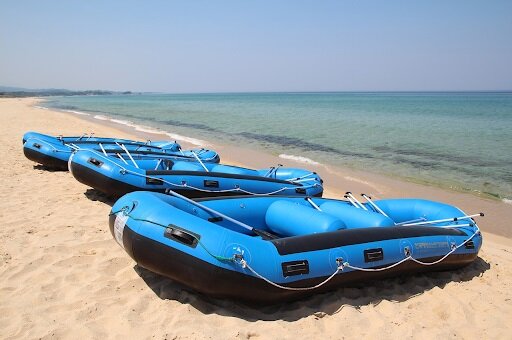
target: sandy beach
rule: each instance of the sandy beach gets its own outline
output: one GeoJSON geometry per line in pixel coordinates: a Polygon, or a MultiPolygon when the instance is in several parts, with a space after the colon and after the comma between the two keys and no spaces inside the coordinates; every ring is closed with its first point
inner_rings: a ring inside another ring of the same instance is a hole
{"type": "MultiPolygon", "coordinates": [[[[137,266],[112,238],[108,228],[108,214],[113,201],[76,181],[69,173],[49,171],[25,158],[23,154],[21,139],[24,132],[31,130],[50,134],[75,135],[90,131],[99,136],[112,136],[136,139],[160,139],[157,135],[143,135],[127,128],[70,114],[36,107],[38,99],[2,99],[0,103],[2,122],[1,192],[0,269],[0,339],[90,338],[95,339],[286,339],[417,338],[510,339],[512,308],[512,205],[498,201],[426,186],[353,170],[301,164],[256,151],[250,153],[238,147],[212,144],[207,146],[219,151],[224,163],[261,167],[282,163],[287,166],[307,167],[320,173],[326,182],[324,197],[341,197],[345,191],[364,192],[377,198],[392,197],[423,197],[456,205],[468,213],[485,212],[486,216],[477,221],[484,233],[484,244],[478,259],[468,267],[452,273],[432,273],[371,283],[363,288],[345,288],[299,301],[265,308],[254,308],[234,301],[216,300],[183,290],[181,286],[137,266]]],[[[182,143],[186,149],[192,146],[182,143]]]]}

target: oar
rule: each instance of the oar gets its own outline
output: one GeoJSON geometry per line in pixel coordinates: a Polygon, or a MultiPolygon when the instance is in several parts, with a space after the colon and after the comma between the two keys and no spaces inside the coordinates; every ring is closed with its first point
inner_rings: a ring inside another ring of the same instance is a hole
{"type": "Polygon", "coordinates": [[[116,143],[128,156],[136,168],[140,168],[139,167],[133,158],[128,150],[124,145],[125,144],[121,144],[117,142],[116,143]]]}
{"type": "Polygon", "coordinates": [[[366,210],[368,210],[362,203],[355,198],[351,192],[346,192],[346,196],[347,195],[358,205],[363,209],[366,210]]]}
{"type": "Polygon", "coordinates": [[[402,226],[411,226],[422,225],[439,223],[448,222],[456,222],[459,220],[471,219],[471,218],[480,216],[483,217],[485,213],[477,213],[479,214],[467,215],[459,217],[449,218],[436,220],[420,222],[405,224],[402,226]]]}
{"type": "Polygon", "coordinates": [[[318,205],[309,197],[306,197],[305,200],[309,202],[312,206],[315,209],[319,211],[322,211],[318,205]]]}
{"type": "Polygon", "coordinates": [[[178,150],[179,150],[182,156],[185,156],[182,150],[181,146],[178,146],[178,150]]]}
{"type": "Polygon", "coordinates": [[[366,199],[371,206],[377,211],[384,216],[389,218],[389,216],[383,211],[372,201],[371,197],[366,195],[367,194],[362,193],[361,196],[366,199]]]}
{"type": "Polygon", "coordinates": [[[79,141],[80,140],[88,134],[86,133],[84,133],[84,134],[76,139],[76,141],[79,141]]]}
{"type": "Polygon", "coordinates": [[[233,223],[255,233],[257,235],[262,237],[266,239],[273,239],[278,238],[272,234],[262,230],[257,229],[246,224],[221,213],[213,209],[207,207],[182,195],[181,195],[170,189],[167,189],[166,193],[183,200],[204,210],[208,212],[213,215],[215,215],[233,223]]]}
{"type": "Polygon", "coordinates": [[[102,151],[105,156],[109,156],[108,155],[105,150],[102,144],[103,143],[99,143],[99,147],[100,147],[102,151]]]}
{"type": "Polygon", "coordinates": [[[344,195],[344,199],[345,197],[355,208],[360,209],[359,205],[356,204],[349,195],[344,195]]]}
{"type": "Polygon", "coordinates": [[[196,159],[205,170],[207,172],[209,172],[208,168],[207,168],[198,156],[193,150],[190,151],[196,159]]]}

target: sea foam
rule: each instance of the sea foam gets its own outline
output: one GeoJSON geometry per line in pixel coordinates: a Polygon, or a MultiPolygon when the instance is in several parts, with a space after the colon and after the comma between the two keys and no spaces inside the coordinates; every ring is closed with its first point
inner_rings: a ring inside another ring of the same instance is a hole
{"type": "Polygon", "coordinates": [[[102,115],[95,115],[94,118],[100,120],[108,120],[115,123],[127,126],[133,128],[137,131],[154,134],[164,134],[174,140],[179,141],[187,142],[197,146],[206,145],[206,142],[198,139],[164,131],[159,129],[143,125],[139,125],[131,121],[127,120],[118,119],[112,118],[102,115]]]}
{"type": "Polygon", "coordinates": [[[182,141],[198,146],[204,145],[206,144],[205,141],[189,137],[188,137],[173,133],[166,133],[168,132],[164,133],[172,139],[178,141],[182,141]]]}
{"type": "Polygon", "coordinates": [[[511,204],[512,206],[512,199],[503,198],[502,201],[507,204],[511,204]]]}
{"type": "Polygon", "coordinates": [[[110,121],[119,124],[124,125],[126,126],[135,128],[136,126],[133,122],[125,120],[115,119],[111,118],[110,121]]]}
{"type": "Polygon", "coordinates": [[[165,132],[158,129],[153,128],[146,126],[140,125],[136,125],[134,126],[135,130],[142,132],[154,134],[161,134],[165,133],[165,132]]]}
{"type": "Polygon", "coordinates": [[[62,110],[62,111],[75,114],[79,115],[90,116],[90,114],[88,113],[72,110],[62,110]]]}
{"type": "Polygon", "coordinates": [[[309,158],[301,156],[291,155],[285,154],[281,154],[280,153],[279,158],[290,160],[313,165],[319,165],[320,163],[313,160],[309,158]]]}
{"type": "MultiPolygon", "coordinates": [[[[154,134],[167,134],[166,132],[155,128],[143,125],[139,125],[131,121],[118,119],[110,118],[109,120],[112,122],[134,128],[137,131],[154,134]]],[[[108,119],[107,117],[104,118],[108,119]]]]}

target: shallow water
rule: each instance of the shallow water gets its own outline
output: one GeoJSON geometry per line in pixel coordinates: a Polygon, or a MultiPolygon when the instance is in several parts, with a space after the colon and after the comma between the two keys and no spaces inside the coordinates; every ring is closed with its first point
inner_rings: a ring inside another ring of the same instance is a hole
{"type": "Polygon", "coordinates": [[[285,154],[289,157],[300,157],[306,162],[310,161],[343,166],[396,176],[438,186],[481,193],[509,201],[512,197],[512,101],[512,93],[262,93],[240,94],[157,94],[67,97],[52,98],[43,105],[76,113],[88,113],[99,119],[111,118],[122,124],[131,124],[143,130],[156,128],[173,133],[172,138],[192,137],[188,141],[198,144],[207,141],[244,145],[267,150],[274,154],[285,154]]]}

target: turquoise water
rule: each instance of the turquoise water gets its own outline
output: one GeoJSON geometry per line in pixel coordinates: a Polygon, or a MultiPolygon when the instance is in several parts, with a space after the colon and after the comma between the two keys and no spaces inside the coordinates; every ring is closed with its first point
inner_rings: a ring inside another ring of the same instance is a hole
{"type": "Polygon", "coordinates": [[[392,175],[439,186],[482,193],[505,199],[512,199],[512,93],[486,93],[272,93],[230,94],[157,94],[68,97],[53,98],[44,105],[56,108],[90,113],[133,122],[200,139],[235,144],[264,149],[274,154],[284,154],[306,157],[320,163],[338,165],[392,175]]]}

